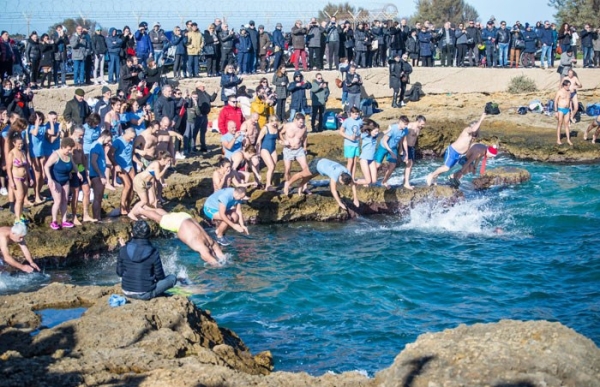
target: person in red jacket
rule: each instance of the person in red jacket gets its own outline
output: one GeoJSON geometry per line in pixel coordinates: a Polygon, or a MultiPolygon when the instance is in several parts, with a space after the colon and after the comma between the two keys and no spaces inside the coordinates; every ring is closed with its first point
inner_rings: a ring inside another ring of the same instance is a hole
{"type": "Polygon", "coordinates": [[[227,126],[228,121],[233,121],[236,125],[236,131],[239,131],[242,123],[244,121],[242,112],[241,108],[239,108],[237,99],[235,95],[228,96],[227,104],[222,108],[219,114],[218,121],[218,125],[220,133],[224,135],[228,133],[227,126]]]}

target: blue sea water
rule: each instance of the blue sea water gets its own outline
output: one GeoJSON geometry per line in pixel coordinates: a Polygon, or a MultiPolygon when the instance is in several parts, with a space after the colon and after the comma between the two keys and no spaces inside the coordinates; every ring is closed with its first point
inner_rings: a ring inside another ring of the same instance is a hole
{"type": "MultiPolygon", "coordinates": [[[[600,168],[596,165],[552,165],[516,161],[501,156],[488,166],[516,166],[531,171],[532,181],[518,186],[475,192],[466,177],[461,187],[466,199],[451,208],[435,202],[414,206],[408,217],[384,216],[361,218],[344,223],[299,223],[250,227],[251,236],[231,235],[230,262],[222,269],[205,268],[186,246],[175,240],[157,241],[168,271],[190,278],[191,299],[199,306],[209,310],[220,325],[234,330],[254,352],[270,350],[274,356],[276,370],[305,371],[316,376],[331,371],[362,370],[370,375],[389,365],[406,344],[415,341],[420,334],[468,324],[506,319],[559,321],[600,344],[600,168]]],[[[83,284],[111,284],[119,281],[114,273],[115,255],[109,255],[86,263],[80,267],[48,269],[45,273],[31,276],[0,276],[0,294],[34,289],[53,281],[83,284]]],[[[418,162],[413,174],[417,185],[424,185],[424,178],[438,163],[418,162]]],[[[400,184],[402,176],[401,167],[391,182],[400,184]]]]}

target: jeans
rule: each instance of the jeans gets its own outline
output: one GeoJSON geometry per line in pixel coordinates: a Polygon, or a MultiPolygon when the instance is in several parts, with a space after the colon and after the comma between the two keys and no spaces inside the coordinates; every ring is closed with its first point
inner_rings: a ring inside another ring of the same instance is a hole
{"type": "Polygon", "coordinates": [[[446,67],[452,67],[454,62],[455,52],[455,48],[452,44],[447,44],[441,48],[440,58],[441,62],[441,66],[446,67]]]}
{"type": "Polygon", "coordinates": [[[344,110],[345,110],[346,113],[349,113],[350,109],[353,107],[360,109],[360,105],[361,95],[360,93],[353,94],[355,93],[348,93],[347,98],[347,102],[344,110]]]}
{"type": "Polygon", "coordinates": [[[55,61],[54,64],[54,81],[55,85],[59,85],[58,78],[58,74],[60,70],[61,76],[61,80],[60,85],[65,85],[66,83],[66,62],[61,60],[62,61],[55,61]]]}
{"type": "Polygon", "coordinates": [[[286,100],[287,99],[277,99],[276,106],[276,114],[280,121],[282,122],[286,121],[285,120],[286,100]]]}
{"type": "Polygon", "coordinates": [[[251,53],[247,52],[238,52],[238,64],[240,69],[240,73],[243,74],[249,74],[251,71],[251,62],[250,64],[251,57],[251,53]]]}
{"type": "Polygon", "coordinates": [[[104,72],[105,56],[102,54],[94,54],[94,62],[93,77],[94,81],[104,81],[104,72]]]}
{"type": "Polygon", "coordinates": [[[198,119],[195,119],[193,122],[187,121],[185,131],[183,135],[184,138],[183,153],[188,154],[195,150],[196,145],[195,143],[195,139],[198,133],[198,119]]]}
{"type": "Polygon", "coordinates": [[[73,63],[73,74],[74,84],[77,85],[83,84],[85,82],[84,65],[84,60],[74,60],[73,63]]]}
{"type": "Polygon", "coordinates": [[[282,63],[283,54],[283,50],[279,50],[279,51],[275,53],[274,57],[273,66],[274,71],[276,71],[282,63]]]}
{"type": "Polygon", "coordinates": [[[322,64],[322,58],[323,57],[319,58],[321,51],[320,47],[309,47],[309,68],[317,68],[318,70],[322,70],[323,65],[322,64]]]}
{"type": "Polygon", "coordinates": [[[339,41],[334,41],[336,42],[330,42],[326,45],[328,45],[328,62],[329,70],[336,69],[338,68],[339,64],[339,41]]]}
{"type": "Polygon", "coordinates": [[[142,300],[149,300],[156,297],[161,295],[167,290],[175,286],[177,279],[175,275],[171,274],[162,279],[164,280],[157,281],[155,289],[149,292],[144,293],[140,295],[127,295],[127,297],[142,300]]]}
{"type": "Polygon", "coordinates": [[[149,53],[138,53],[137,55],[138,59],[138,63],[142,65],[143,67],[147,67],[147,60],[149,57],[149,53]]]}
{"type": "MultiPolygon", "coordinates": [[[[202,115],[197,119],[196,126],[196,132],[199,133],[200,139],[199,137],[200,142],[201,150],[206,150],[206,139],[205,141],[206,134],[208,127],[208,117],[204,115],[202,115]]],[[[195,135],[194,140],[195,142],[196,137],[195,135]]]]}
{"type": "Polygon", "coordinates": [[[486,61],[486,66],[489,67],[493,67],[495,63],[495,46],[492,44],[488,42],[485,49],[486,61]]]}
{"type": "Polygon", "coordinates": [[[509,43],[499,43],[498,46],[498,65],[501,66],[505,66],[509,65],[508,57],[509,43]]]}
{"type": "Polygon", "coordinates": [[[358,66],[362,68],[366,67],[366,51],[361,51],[355,50],[355,62],[358,66]]]}
{"type": "Polygon", "coordinates": [[[178,78],[181,77],[181,68],[185,68],[185,64],[183,62],[183,55],[181,54],[176,54],[175,57],[173,66],[173,70],[174,76],[178,78]]]}
{"type": "Polygon", "coordinates": [[[311,118],[311,128],[313,132],[319,132],[323,130],[323,118],[325,110],[325,105],[314,105],[314,103],[312,107],[311,118]],[[315,123],[318,121],[318,124],[315,123]]]}
{"type": "Polygon", "coordinates": [[[188,77],[197,77],[199,73],[199,56],[197,55],[189,55],[188,53],[187,68],[188,77]]]}
{"type": "Polygon", "coordinates": [[[248,69],[247,73],[255,73],[256,69],[256,62],[257,56],[255,52],[256,51],[251,51],[248,53],[248,57],[247,68],[248,69]]]}
{"type": "Polygon", "coordinates": [[[542,47],[542,51],[540,61],[540,65],[541,67],[550,66],[551,64],[551,58],[552,46],[544,45],[542,47]],[[544,64],[546,59],[547,62],[545,66],[544,64]]]}
{"type": "Polygon", "coordinates": [[[108,79],[110,83],[117,82],[119,81],[120,67],[119,54],[117,53],[109,53],[108,79]]]}
{"type": "Polygon", "coordinates": [[[593,61],[594,53],[593,47],[582,47],[583,53],[583,66],[586,67],[591,66],[593,65],[593,61]]]}
{"type": "Polygon", "coordinates": [[[161,60],[163,55],[163,51],[162,49],[160,50],[154,50],[153,53],[153,58],[157,66],[161,66],[161,60]]]}

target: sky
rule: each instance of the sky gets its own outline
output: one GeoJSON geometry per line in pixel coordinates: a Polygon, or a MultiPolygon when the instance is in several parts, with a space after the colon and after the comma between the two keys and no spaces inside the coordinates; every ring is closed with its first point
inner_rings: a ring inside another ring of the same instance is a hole
{"type": "MultiPolygon", "coordinates": [[[[160,21],[164,30],[172,30],[175,25],[181,25],[183,21],[190,19],[197,21],[201,30],[206,29],[209,23],[216,17],[224,18],[230,26],[238,30],[240,25],[254,19],[257,25],[264,24],[267,30],[273,30],[276,23],[281,22],[287,31],[297,18],[306,21],[316,15],[326,2],[325,0],[263,0],[254,1],[234,0],[198,0],[194,1],[168,0],[54,0],[50,1],[28,0],[5,0],[4,10],[0,15],[0,29],[15,33],[26,34],[31,31],[46,32],[48,27],[69,17],[81,16],[95,20],[102,26],[107,29],[113,26],[121,28],[125,25],[136,26],[141,20],[151,24],[160,21]]],[[[505,20],[510,24],[516,21],[534,23],[538,20],[553,20],[554,8],[549,7],[546,0],[504,0],[499,2],[488,0],[465,0],[475,8],[480,16],[480,21],[485,22],[493,15],[498,21],[505,20]]],[[[416,9],[414,0],[407,0],[391,2],[356,0],[347,0],[352,6],[365,8],[373,13],[378,12],[390,4],[397,8],[399,17],[412,15],[416,9]]],[[[333,4],[339,2],[330,0],[333,4]]]]}

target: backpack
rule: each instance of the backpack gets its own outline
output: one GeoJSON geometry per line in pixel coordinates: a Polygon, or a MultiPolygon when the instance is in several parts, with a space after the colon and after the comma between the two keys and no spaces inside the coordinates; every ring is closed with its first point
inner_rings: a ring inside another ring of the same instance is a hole
{"type": "Polygon", "coordinates": [[[414,83],[411,88],[406,94],[405,97],[405,101],[415,102],[419,101],[421,97],[425,96],[425,94],[422,90],[422,84],[419,82],[414,83]]]}
{"type": "Polygon", "coordinates": [[[330,130],[337,130],[338,128],[338,119],[334,111],[327,111],[324,115],[323,119],[324,123],[324,128],[330,130]]]}
{"type": "Polygon", "coordinates": [[[491,115],[496,115],[500,114],[500,111],[498,107],[498,104],[492,102],[488,102],[485,106],[485,113],[491,115]]]}
{"type": "Polygon", "coordinates": [[[547,111],[550,112],[554,112],[554,100],[549,100],[547,104],[547,111]]]}
{"type": "Polygon", "coordinates": [[[523,107],[519,107],[517,112],[519,113],[517,114],[523,115],[527,114],[527,107],[521,106],[523,107]]]}
{"type": "Polygon", "coordinates": [[[588,105],[585,111],[588,116],[596,116],[600,115],[600,104],[588,104],[588,105]]]}
{"type": "Polygon", "coordinates": [[[362,115],[362,117],[370,117],[373,113],[373,99],[367,98],[360,100],[360,107],[359,105],[362,115]]]}

